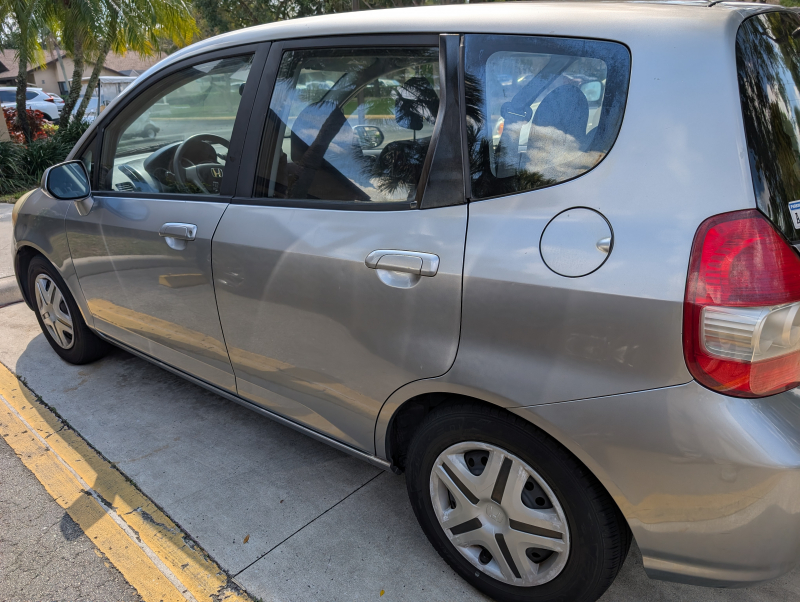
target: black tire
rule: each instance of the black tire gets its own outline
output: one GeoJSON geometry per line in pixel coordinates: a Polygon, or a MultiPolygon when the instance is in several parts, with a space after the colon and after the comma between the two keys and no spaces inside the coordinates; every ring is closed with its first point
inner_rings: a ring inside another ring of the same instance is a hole
{"type": "Polygon", "coordinates": [[[407,489],[413,509],[428,539],[445,561],[469,583],[498,602],[594,602],[603,594],[615,579],[627,555],[632,538],[628,525],[617,506],[593,474],[567,450],[551,437],[525,420],[502,409],[469,402],[460,402],[439,407],[428,415],[413,438],[407,458],[406,469],[407,489]],[[452,445],[469,441],[481,442],[500,447],[524,461],[542,477],[555,495],[565,514],[570,534],[570,548],[566,563],[560,573],[549,582],[529,587],[516,586],[499,580],[475,568],[451,542],[436,516],[431,499],[430,479],[434,464],[439,455],[452,445]]]}
{"type": "Polygon", "coordinates": [[[69,363],[79,365],[90,363],[106,355],[110,348],[109,344],[98,337],[88,328],[76,303],[64,281],[56,269],[44,257],[38,256],[31,261],[28,271],[28,290],[37,320],[49,344],[60,357],[69,363]],[[72,320],[72,343],[70,348],[65,349],[56,341],[46,326],[38,307],[36,288],[36,278],[41,275],[46,275],[58,288],[62,296],[72,320]]]}

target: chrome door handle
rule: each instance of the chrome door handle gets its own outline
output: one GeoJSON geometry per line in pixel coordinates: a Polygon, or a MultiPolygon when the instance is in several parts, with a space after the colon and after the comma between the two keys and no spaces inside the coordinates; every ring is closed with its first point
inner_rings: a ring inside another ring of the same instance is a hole
{"type": "Polygon", "coordinates": [[[177,240],[192,241],[196,239],[197,226],[193,224],[183,223],[165,223],[160,229],[159,234],[161,237],[172,238],[177,240]]]}
{"type": "Polygon", "coordinates": [[[438,271],[440,258],[436,255],[428,253],[399,250],[374,250],[366,257],[365,263],[368,268],[375,269],[402,272],[429,277],[435,276],[438,271]]]}
{"type": "Polygon", "coordinates": [[[185,249],[187,245],[187,241],[195,241],[197,230],[197,226],[193,224],[183,223],[165,223],[159,231],[159,235],[165,239],[165,241],[170,248],[181,251],[185,249]]]}

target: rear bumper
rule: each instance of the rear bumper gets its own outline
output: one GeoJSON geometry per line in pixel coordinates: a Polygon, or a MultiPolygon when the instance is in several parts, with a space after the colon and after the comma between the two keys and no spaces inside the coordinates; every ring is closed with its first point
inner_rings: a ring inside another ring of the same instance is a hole
{"type": "Polygon", "coordinates": [[[511,410],[555,435],[588,465],[608,489],[627,519],[643,555],[645,571],[652,578],[716,587],[737,587],[775,578],[791,570],[800,561],[800,389],[756,401],[722,396],[693,383],[637,393],[522,408],[511,410]]]}

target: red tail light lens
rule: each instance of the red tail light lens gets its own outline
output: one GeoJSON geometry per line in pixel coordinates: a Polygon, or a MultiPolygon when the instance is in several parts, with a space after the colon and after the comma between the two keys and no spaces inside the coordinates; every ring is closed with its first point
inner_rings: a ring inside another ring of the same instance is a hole
{"type": "Polygon", "coordinates": [[[54,103],[55,105],[55,100],[51,97],[47,97],[49,98],[45,98],[44,101],[54,103]]]}
{"type": "Polygon", "coordinates": [[[800,384],[800,257],[757,210],[745,210],[715,216],[702,223],[693,242],[684,308],[684,354],[688,368],[697,381],[710,389],[741,397],[763,397],[794,388],[800,384]]]}

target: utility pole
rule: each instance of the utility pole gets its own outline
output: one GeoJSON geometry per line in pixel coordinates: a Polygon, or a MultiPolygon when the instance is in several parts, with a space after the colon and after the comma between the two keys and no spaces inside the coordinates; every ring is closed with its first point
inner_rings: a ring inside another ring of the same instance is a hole
{"type": "Polygon", "coordinates": [[[352,11],[358,11],[359,9],[359,0],[352,0],[352,11]]]}

